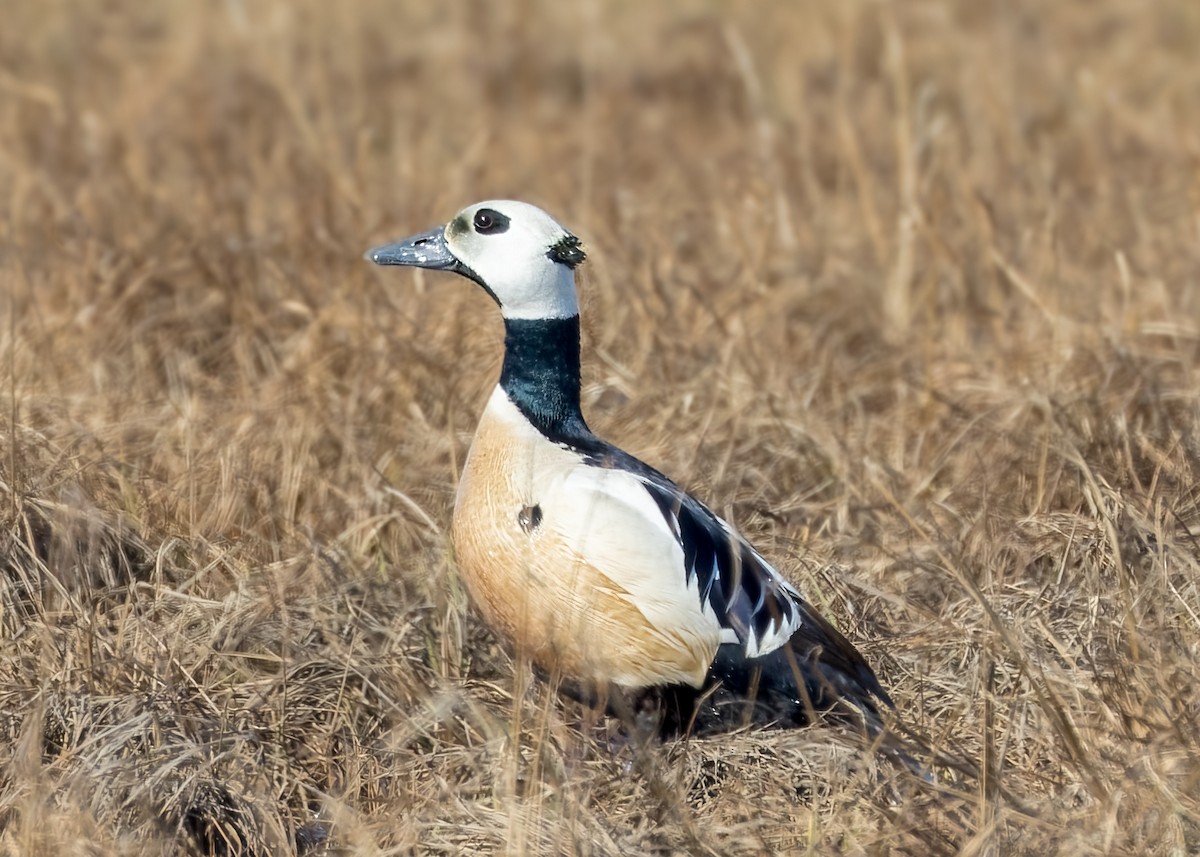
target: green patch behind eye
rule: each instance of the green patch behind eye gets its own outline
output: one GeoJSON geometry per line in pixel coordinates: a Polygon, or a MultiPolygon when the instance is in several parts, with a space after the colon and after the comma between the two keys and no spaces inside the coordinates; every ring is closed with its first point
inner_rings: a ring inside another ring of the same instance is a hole
{"type": "Polygon", "coordinates": [[[577,237],[567,234],[547,250],[547,256],[554,261],[561,263],[572,269],[576,267],[586,259],[586,254],[581,242],[577,237]]]}

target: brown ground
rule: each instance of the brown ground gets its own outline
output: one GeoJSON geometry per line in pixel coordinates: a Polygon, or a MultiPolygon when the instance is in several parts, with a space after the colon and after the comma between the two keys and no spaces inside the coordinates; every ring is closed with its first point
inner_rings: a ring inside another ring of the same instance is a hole
{"type": "Polygon", "coordinates": [[[19,854],[553,853],[1183,855],[1200,851],[1200,374],[1200,6],[1192,0],[1062,2],[523,2],[514,4],[5,0],[0,37],[0,853],[19,854]],[[870,657],[906,718],[937,746],[992,769],[981,783],[940,771],[936,787],[874,762],[844,730],[742,734],[633,752],[610,746],[507,656],[475,619],[452,568],[446,534],[456,472],[499,362],[500,326],[489,300],[463,280],[372,268],[359,258],[366,246],[434,225],[467,203],[499,195],[539,202],[585,238],[585,406],[595,429],[679,478],[733,518],[870,657]]]}

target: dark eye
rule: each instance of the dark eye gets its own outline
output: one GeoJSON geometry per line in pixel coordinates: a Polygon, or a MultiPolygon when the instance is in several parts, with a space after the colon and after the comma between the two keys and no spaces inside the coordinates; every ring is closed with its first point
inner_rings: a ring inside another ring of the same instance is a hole
{"type": "Polygon", "coordinates": [[[484,208],[475,213],[473,221],[474,228],[477,233],[487,235],[502,233],[508,230],[510,222],[508,217],[495,210],[484,208]]]}

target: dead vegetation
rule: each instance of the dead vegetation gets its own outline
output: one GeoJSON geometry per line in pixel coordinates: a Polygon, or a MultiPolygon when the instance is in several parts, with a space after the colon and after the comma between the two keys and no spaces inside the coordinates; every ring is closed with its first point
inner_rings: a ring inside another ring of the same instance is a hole
{"type": "Polygon", "coordinates": [[[561,4],[81,3],[13,1],[0,28],[0,403],[0,851],[7,854],[711,853],[1181,855],[1200,851],[1200,444],[1200,64],[1200,10],[1184,0],[1071,3],[561,4]],[[585,406],[595,428],[676,476],[728,513],[867,652],[912,726],[988,772],[982,779],[916,783],[833,729],[735,735],[632,752],[534,681],[479,626],[452,571],[446,529],[456,472],[499,358],[500,331],[488,301],[461,280],[371,270],[358,256],[368,245],[427,227],[471,201],[501,195],[542,203],[585,238],[585,406]]]}

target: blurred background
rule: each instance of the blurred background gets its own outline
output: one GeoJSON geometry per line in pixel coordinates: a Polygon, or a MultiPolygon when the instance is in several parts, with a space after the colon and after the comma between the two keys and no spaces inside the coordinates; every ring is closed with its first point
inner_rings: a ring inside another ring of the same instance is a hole
{"type": "Polygon", "coordinates": [[[180,848],[219,854],[344,852],[685,853],[1185,854],[1198,850],[1200,580],[1196,481],[1200,313],[1200,6],[1190,0],[1064,2],[465,2],[5,2],[0,38],[0,675],[0,842],[9,853],[158,853],[180,848]],[[925,788],[869,766],[847,737],[827,728],[665,747],[634,777],[480,628],[454,574],[446,532],[458,468],[499,365],[502,330],[491,303],[464,279],[369,267],[364,249],[444,222],[466,204],[499,196],[537,203],[583,238],[585,408],[594,429],[669,473],[731,517],[875,662],[906,720],[992,773],[925,788]]]}

